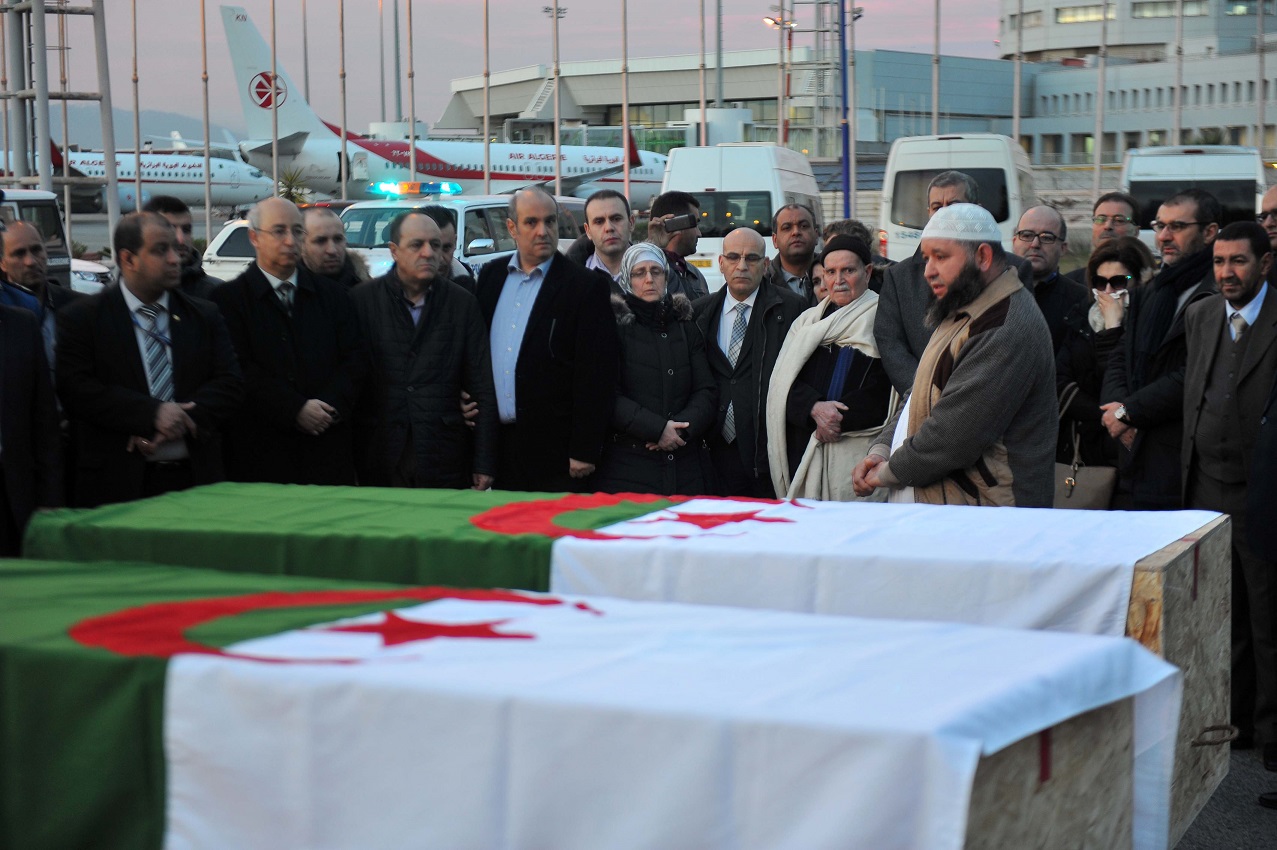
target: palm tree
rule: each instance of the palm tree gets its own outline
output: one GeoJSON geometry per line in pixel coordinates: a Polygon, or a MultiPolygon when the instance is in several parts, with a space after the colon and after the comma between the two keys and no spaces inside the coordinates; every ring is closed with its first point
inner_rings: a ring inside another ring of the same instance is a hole
{"type": "Polygon", "coordinates": [[[306,186],[303,176],[303,172],[299,167],[281,172],[280,178],[277,189],[278,196],[295,203],[303,203],[311,196],[311,190],[306,186]]]}

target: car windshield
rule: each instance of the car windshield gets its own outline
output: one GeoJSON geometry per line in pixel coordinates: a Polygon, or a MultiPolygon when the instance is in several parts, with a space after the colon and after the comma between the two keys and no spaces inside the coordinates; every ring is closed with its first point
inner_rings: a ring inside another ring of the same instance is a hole
{"type": "Polygon", "coordinates": [[[375,207],[362,209],[348,208],[341,216],[348,246],[358,248],[369,248],[384,247],[388,246],[388,231],[391,221],[401,213],[408,211],[407,207],[375,207]]]}
{"type": "Polygon", "coordinates": [[[1170,181],[1144,180],[1130,182],[1130,193],[1138,201],[1137,219],[1141,229],[1149,229],[1162,203],[1168,198],[1186,189],[1199,188],[1209,192],[1220,202],[1222,209],[1221,227],[1236,221],[1254,221],[1257,189],[1256,180],[1196,180],[1186,179],[1170,181]]]}
{"type": "Polygon", "coordinates": [[[722,238],[738,227],[750,227],[766,238],[771,235],[771,195],[767,192],[691,192],[700,204],[700,235],[709,238],[722,238]]]}
{"type": "MultiPolygon", "coordinates": [[[[947,169],[937,168],[901,171],[896,174],[893,187],[891,217],[893,224],[920,230],[924,228],[929,217],[928,188],[933,178],[947,169]]],[[[1006,175],[1001,168],[961,168],[962,172],[975,180],[978,186],[980,205],[989,211],[997,222],[1005,222],[1010,216],[1006,175]]]]}

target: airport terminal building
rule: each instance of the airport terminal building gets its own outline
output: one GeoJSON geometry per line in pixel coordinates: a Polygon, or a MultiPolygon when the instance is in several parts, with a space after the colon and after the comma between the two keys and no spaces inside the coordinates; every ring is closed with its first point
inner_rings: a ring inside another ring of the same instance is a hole
{"type": "MultiPolygon", "coordinates": [[[[1267,157],[1277,154],[1277,55],[1269,55],[1277,28],[1277,2],[1265,0],[1261,20],[1257,2],[1214,0],[1110,0],[1108,10],[1103,162],[1119,162],[1127,147],[1175,143],[1175,45],[1183,43],[1180,141],[1261,145],[1267,157]]],[[[1016,40],[1022,39],[1021,141],[1036,165],[1083,165],[1092,162],[1103,2],[1064,5],[1037,0],[1001,0],[1000,60],[942,56],[939,132],[1012,132],[1016,40]]],[[[869,49],[855,51],[856,146],[862,158],[881,156],[896,137],[931,133],[931,54],[869,49]]],[[[629,115],[639,146],[657,150],[696,141],[700,91],[699,55],[629,59],[629,115]]],[[[825,29],[816,28],[816,43],[787,52],[786,144],[818,160],[839,157],[840,71],[825,29]]],[[[561,63],[561,114],[572,143],[617,144],[621,119],[620,60],[561,63]]],[[[777,140],[778,50],[754,50],[723,53],[721,105],[750,111],[730,114],[741,140],[777,140]]],[[[493,72],[490,97],[493,135],[515,141],[553,141],[553,78],[547,65],[493,72]]],[[[474,134],[482,131],[482,76],[452,80],[452,97],[433,129],[435,134],[474,134]]],[[[711,108],[717,97],[715,56],[706,54],[706,97],[711,108]]]]}

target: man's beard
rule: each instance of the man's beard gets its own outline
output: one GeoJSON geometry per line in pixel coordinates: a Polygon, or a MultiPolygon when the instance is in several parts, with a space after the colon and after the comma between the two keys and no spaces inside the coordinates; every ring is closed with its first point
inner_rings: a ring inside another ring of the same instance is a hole
{"type": "Polygon", "coordinates": [[[962,268],[944,296],[937,299],[933,290],[928,290],[929,304],[926,315],[926,323],[929,328],[935,328],[943,321],[971,303],[980,295],[984,288],[984,283],[980,269],[973,260],[969,260],[962,268]]]}
{"type": "Polygon", "coordinates": [[[202,255],[192,247],[188,246],[180,246],[178,250],[180,266],[180,271],[183,276],[202,269],[202,255]]]}

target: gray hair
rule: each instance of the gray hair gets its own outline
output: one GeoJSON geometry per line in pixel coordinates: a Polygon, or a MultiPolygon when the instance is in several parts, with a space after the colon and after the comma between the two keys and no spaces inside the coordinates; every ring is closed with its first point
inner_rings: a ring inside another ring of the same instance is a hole
{"type": "Polygon", "coordinates": [[[974,204],[979,204],[979,187],[977,182],[970,176],[961,171],[949,170],[940,173],[933,177],[928,186],[927,191],[928,199],[932,189],[958,186],[962,187],[965,201],[974,204]]]}

